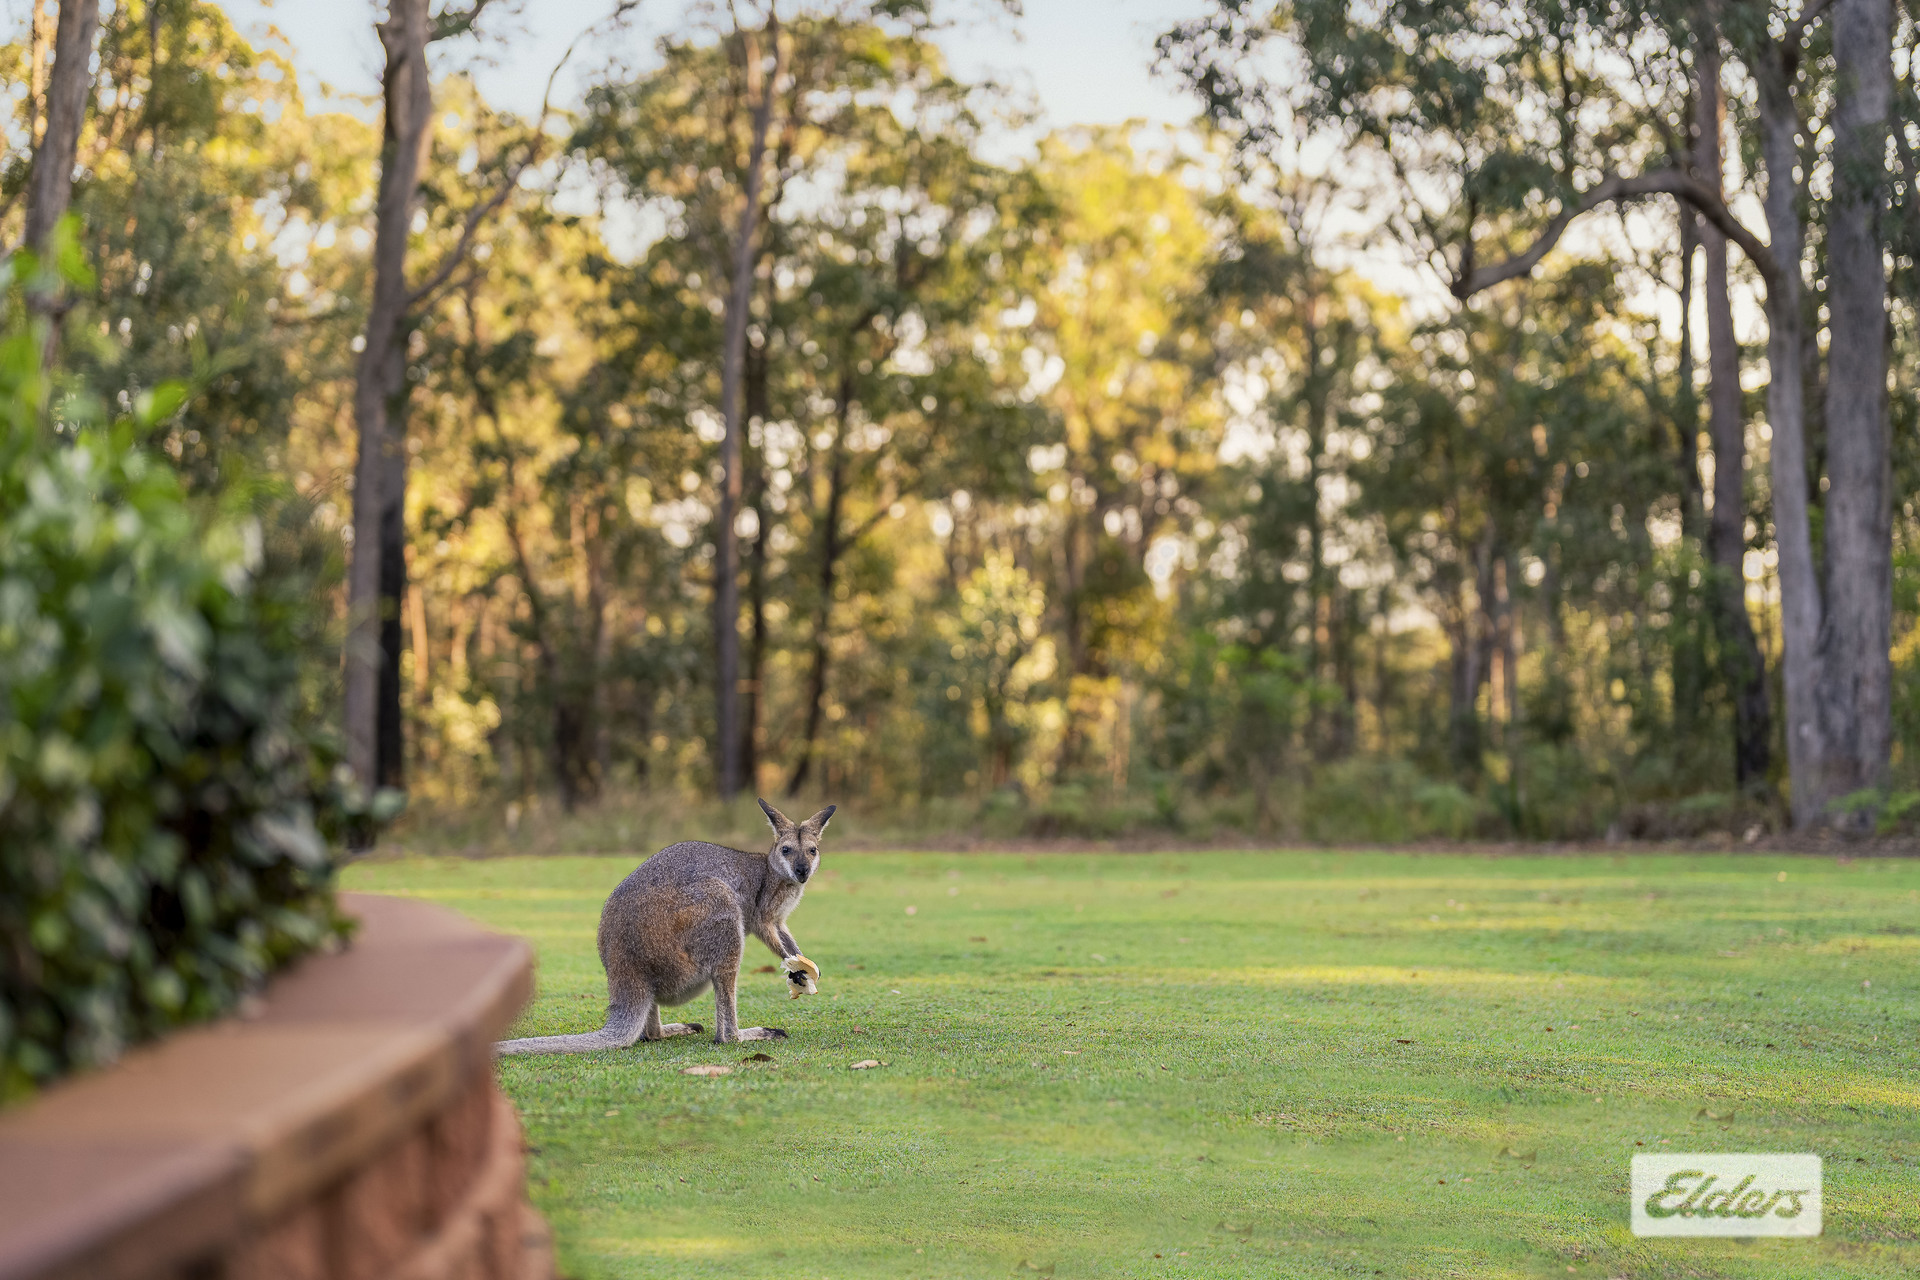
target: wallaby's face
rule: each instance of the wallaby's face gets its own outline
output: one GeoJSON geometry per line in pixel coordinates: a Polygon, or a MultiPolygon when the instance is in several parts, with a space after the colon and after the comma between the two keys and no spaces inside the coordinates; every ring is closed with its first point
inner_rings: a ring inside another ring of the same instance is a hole
{"type": "Polygon", "coordinates": [[[773,829],[774,841],[768,855],[771,868],[775,875],[801,885],[807,883],[817,869],[819,861],[819,839],[837,807],[830,805],[804,822],[796,825],[761,798],[759,802],[773,829]]]}

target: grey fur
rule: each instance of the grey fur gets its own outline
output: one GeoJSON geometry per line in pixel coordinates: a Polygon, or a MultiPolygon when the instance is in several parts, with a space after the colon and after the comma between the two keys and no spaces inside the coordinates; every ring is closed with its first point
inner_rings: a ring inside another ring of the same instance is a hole
{"type": "Polygon", "coordinates": [[[746,936],[757,937],[783,959],[806,961],[785,924],[819,863],[818,841],[837,806],[829,806],[797,826],[762,799],[760,803],[775,833],[771,849],[760,854],[693,840],[668,846],[642,863],[613,891],[603,909],[598,932],[599,952],[607,974],[610,1007],[604,1027],[589,1033],[508,1040],[495,1044],[495,1056],[587,1052],[702,1031],[700,1024],[661,1023],[660,1007],[684,1004],[712,987],[716,1005],[716,1043],[786,1038],[784,1029],[737,1025],[736,988],[746,936]]]}

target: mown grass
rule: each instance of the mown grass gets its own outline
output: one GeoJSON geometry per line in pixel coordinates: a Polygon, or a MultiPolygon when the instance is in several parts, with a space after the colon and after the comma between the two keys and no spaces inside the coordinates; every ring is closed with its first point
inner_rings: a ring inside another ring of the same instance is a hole
{"type": "MultiPolygon", "coordinates": [[[[1333,852],[1136,855],[835,854],[830,835],[824,870],[791,924],[824,975],[820,996],[789,1003],[775,975],[744,977],[741,1021],[789,1028],[784,1044],[719,1047],[704,1036],[579,1057],[511,1059],[500,1070],[529,1130],[533,1197],[556,1227],[565,1276],[965,1277],[1018,1275],[1200,1277],[1890,1277],[1920,1274],[1919,862],[1726,855],[1459,856],[1333,852]],[[1627,1232],[1629,1156],[1655,1150],[1819,1152],[1826,1160],[1826,1233],[1819,1240],[1637,1240],[1627,1232]],[[720,1079],[681,1074],[698,1062],[732,1065],[720,1079]]],[[[535,942],[541,990],[518,1035],[598,1027],[605,993],[593,942],[600,901],[638,857],[399,861],[355,867],[349,887],[427,896],[535,942]]],[[[712,1026],[710,999],[681,1015],[712,1026]]]]}

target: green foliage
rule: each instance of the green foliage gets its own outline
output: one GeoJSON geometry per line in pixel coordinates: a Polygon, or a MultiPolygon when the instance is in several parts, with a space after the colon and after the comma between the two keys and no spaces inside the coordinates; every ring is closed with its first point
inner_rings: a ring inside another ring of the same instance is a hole
{"type": "MultiPolygon", "coordinates": [[[[111,1061],[126,1044],[226,1009],[274,968],[338,935],[328,838],[365,811],[325,773],[332,752],[316,734],[306,676],[323,617],[314,603],[335,563],[306,533],[299,512],[244,484],[216,511],[189,501],[175,472],[138,442],[145,425],[136,417],[58,437],[41,427],[40,333],[15,319],[0,347],[0,813],[0,1098],[15,1096],[64,1071],[111,1061]]],[[[150,415],[177,401],[177,389],[159,388],[150,415]]]]}
{"type": "MultiPolygon", "coordinates": [[[[214,488],[235,453],[269,466],[281,465],[296,418],[314,403],[313,384],[350,363],[346,344],[358,325],[358,290],[338,278],[364,259],[334,227],[368,191],[378,134],[344,115],[305,117],[294,66],[277,52],[252,49],[218,6],[201,0],[129,0],[102,13],[94,101],[80,149],[83,169],[72,194],[80,232],[69,248],[76,286],[60,338],[62,370],[52,393],[58,417],[85,420],[134,411],[136,401],[169,382],[191,383],[196,391],[191,422],[158,412],[152,446],[171,457],[191,489],[214,488]]],[[[0,191],[12,196],[27,180],[34,98],[22,92],[0,119],[12,147],[0,174],[0,191]]],[[[0,65],[24,88],[29,50],[25,39],[0,46],[0,65]]]]}
{"type": "Polygon", "coordinates": [[[1894,791],[1887,796],[1879,811],[1878,828],[1881,833],[1886,834],[1912,828],[1916,819],[1920,819],[1920,789],[1894,791]]]}
{"type": "Polygon", "coordinates": [[[1321,771],[1303,798],[1301,817],[1305,835],[1326,843],[1394,843],[1425,839],[1460,839],[1477,834],[1489,815],[1487,805],[1454,783],[1429,781],[1407,762],[1356,760],[1338,762],[1321,771]]]}

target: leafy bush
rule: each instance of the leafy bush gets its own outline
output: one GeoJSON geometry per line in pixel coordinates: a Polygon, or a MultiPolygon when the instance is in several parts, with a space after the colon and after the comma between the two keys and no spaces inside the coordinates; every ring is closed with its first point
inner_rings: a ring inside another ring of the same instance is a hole
{"type": "Polygon", "coordinates": [[[302,689],[303,659],[318,638],[318,590],[330,565],[294,519],[276,521],[230,496],[221,510],[193,504],[169,467],[138,446],[138,433],[179,406],[177,389],[143,399],[137,418],[56,435],[40,424],[39,337],[17,319],[0,341],[0,1099],[16,1097],[66,1070],[111,1061],[127,1043],[227,1009],[275,967],[338,936],[328,838],[316,816],[316,798],[334,834],[349,816],[302,689]]]}
{"type": "Polygon", "coordinates": [[[1455,784],[1429,780],[1409,763],[1359,758],[1334,762],[1321,768],[1302,798],[1303,830],[1310,839],[1334,843],[1387,843],[1434,838],[1461,839],[1474,834],[1486,818],[1487,806],[1455,784]]]}

